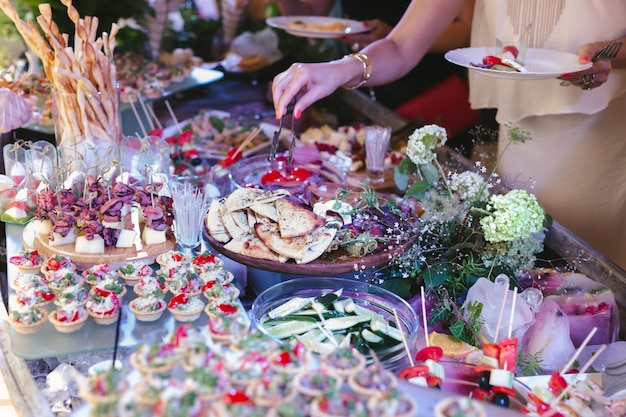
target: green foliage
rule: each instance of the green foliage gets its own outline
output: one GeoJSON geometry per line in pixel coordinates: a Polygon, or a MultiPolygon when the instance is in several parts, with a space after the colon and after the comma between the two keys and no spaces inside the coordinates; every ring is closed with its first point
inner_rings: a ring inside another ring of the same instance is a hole
{"type": "Polygon", "coordinates": [[[539,357],[541,351],[534,354],[526,354],[520,351],[519,350],[517,357],[517,365],[519,372],[522,376],[531,376],[543,374],[542,367],[541,359],[539,357]]]}

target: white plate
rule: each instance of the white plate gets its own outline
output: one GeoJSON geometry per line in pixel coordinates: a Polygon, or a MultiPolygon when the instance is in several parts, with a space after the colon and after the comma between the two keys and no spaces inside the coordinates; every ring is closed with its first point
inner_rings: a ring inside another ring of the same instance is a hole
{"type": "Polygon", "coordinates": [[[498,48],[494,47],[477,47],[475,48],[462,48],[449,51],[445,54],[445,58],[451,62],[490,77],[517,80],[527,80],[548,79],[555,78],[567,73],[571,73],[585,70],[591,67],[592,63],[582,65],[578,61],[578,56],[572,53],[554,50],[534,48],[528,48],[526,54],[525,67],[528,72],[511,72],[495,70],[477,67],[471,64],[482,64],[483,57],[490,55],[499,55],[498,48]]]}
{"type": "Polygon", "coordinates": [[[371,30],[361,22],[354,20],[321,16],[279,16],[269,18],[265,21],[269,26],[283,30],[295,36],[313,38],[325,38],[327,39],[338,38],[344,35],[365,32],[371,30]],[[342,25],[346,29],[333,29],[334,24],[342,25]],[[304,23],[302,27],[294,25],[298,22],[304,23]]]}

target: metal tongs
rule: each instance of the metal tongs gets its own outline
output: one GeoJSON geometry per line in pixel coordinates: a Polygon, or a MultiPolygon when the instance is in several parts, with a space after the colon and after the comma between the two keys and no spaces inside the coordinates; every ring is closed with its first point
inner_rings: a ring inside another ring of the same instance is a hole
{"type": "Polygon", "coordinates": [[[288,152],[287,171],[290,172],[292,167],[293,157],[293,155],[296,143],[295,124],[295,116],[294,118],[292,114],[291,131],[291,141],[290,146],[288,152]]]}
{"type": "Polygon", "coordinates": [[[272,142],[270,146],[270,154],[269,158],[272,169],[276,169],[276,154],[280,139],[283,123],[284,115],[282,115],[279,121],[279,125],[276,131],[274,132],[272,142]]]}

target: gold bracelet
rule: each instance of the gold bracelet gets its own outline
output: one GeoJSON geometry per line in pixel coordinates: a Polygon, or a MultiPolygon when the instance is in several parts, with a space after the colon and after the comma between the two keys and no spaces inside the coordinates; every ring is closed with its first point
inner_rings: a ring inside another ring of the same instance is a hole
{"type": "Polygon", "coordinates": [[[365,54],[361,53],[353,53],[345,56],[343,58],[350,57],[355,58],[361,63],[363,67],[363,71],[361,79],[356,85],[348,87],[342,87],[348,90],[353,90],[358,88],[364,85],[368,81],[372,74],[372,68],[369,57],[365,54]]]}

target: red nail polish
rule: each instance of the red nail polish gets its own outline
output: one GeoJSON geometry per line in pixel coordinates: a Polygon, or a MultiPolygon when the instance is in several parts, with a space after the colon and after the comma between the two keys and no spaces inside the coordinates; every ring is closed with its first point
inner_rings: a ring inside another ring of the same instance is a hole
{"type": "Polygon", "coordinates": [[[295,111],[294,116],[296,120],[299,120],[302,114],[302,110],[299,109],[295,111]]]}
{"type": "Polygon", "coordinates": [[[277,113],[279,112],[276,112],[275,117],[276,120],[278,120],[282,117],[277,113]]]}
{"type": "Polygon", "coordinates": [[[565,73],[567,74],[562,74],[561,77],[562,78],[566,79],[571,77],[573,75],[570,73],[565,73]]]}
{"type": "Polygon", "coordinates": [[[580,58],[580,62],[585,63],[589,62],[590,58],[587,56],[583,56],[581,57],[580,58]]]}

